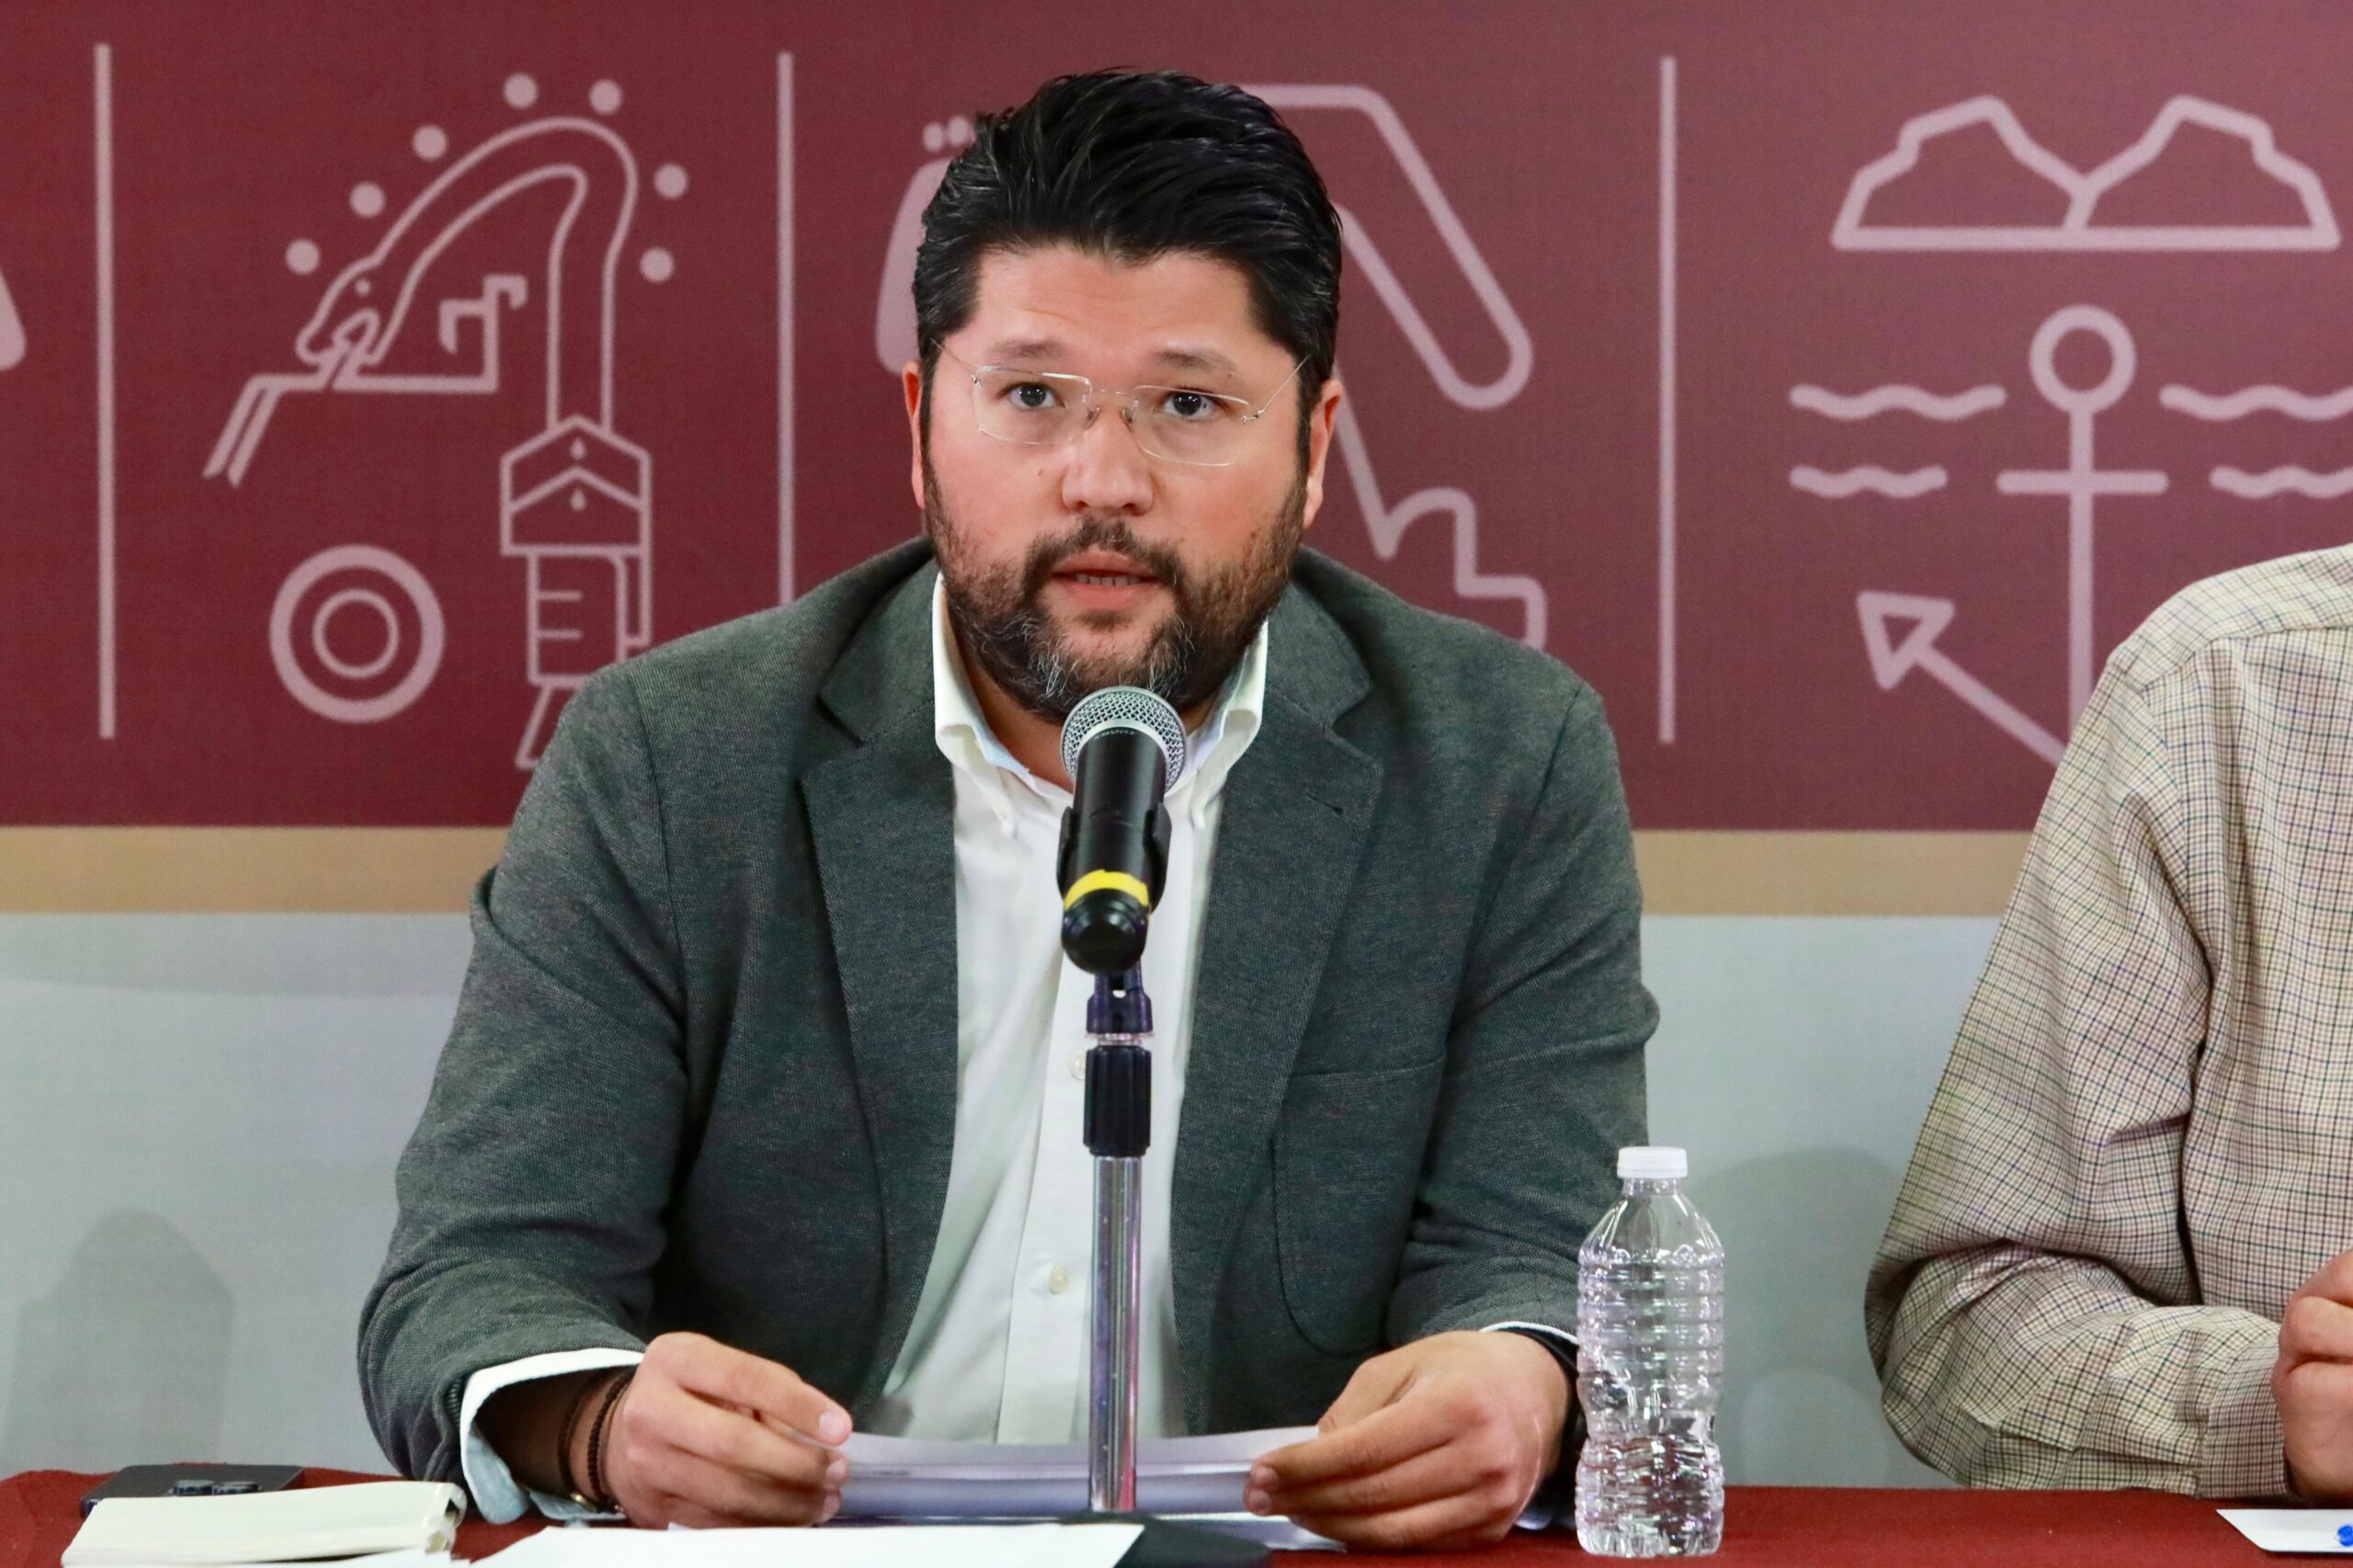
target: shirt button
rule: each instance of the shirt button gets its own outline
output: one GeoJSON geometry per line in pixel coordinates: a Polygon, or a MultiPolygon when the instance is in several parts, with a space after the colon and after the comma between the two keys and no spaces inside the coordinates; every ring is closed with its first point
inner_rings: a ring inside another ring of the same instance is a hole
{"type": "Polygon", "coordinates": [[[1086,1052],[1081,1051],[1072,1057],[1070,1064],[1070,1075],[1074,1079],[1083,1081],[1086,1075],[1086,1052]]]}
{"type": "Polygon", "coordinates": [[[1048,1280],[1048,1289],[1051,1293],[1058,1296],[1067,1292],[1072,1282],[1071,1276],[1065,1268],[1056,1266],[1051,1272],[1048,1280]]]}

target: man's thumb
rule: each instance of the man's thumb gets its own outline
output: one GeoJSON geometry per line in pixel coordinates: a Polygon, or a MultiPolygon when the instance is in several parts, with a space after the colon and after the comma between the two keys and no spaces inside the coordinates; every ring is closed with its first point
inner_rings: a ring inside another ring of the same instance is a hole
{"type": "Polygon", "coordinates": [[[1318,1423],[1318,1432],[1326,1435],[1357,1423],[1393,1402],[1401,1382],[1401,1369],[1390,1365],[1391,1357],[1380,1357],[1363,1364],[1318,1423]]]}

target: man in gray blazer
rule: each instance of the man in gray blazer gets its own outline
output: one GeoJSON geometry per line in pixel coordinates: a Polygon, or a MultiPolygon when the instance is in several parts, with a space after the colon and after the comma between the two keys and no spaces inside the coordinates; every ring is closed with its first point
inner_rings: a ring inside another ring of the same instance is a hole
{"type": "Polygon", "coordinates": [[[1159,1016],[1157,1126],[1146,1173],[1143,1419],[1146,1434],[1320,1423],[1321,1434],[1259,1462],[1248,1501],[1353,1544],[1444,1547],[1495,1538],[1574,1449],[1574,1248],[1613,1191],[1611,1153],[1643,1133],[1642,1052],[1656,1016],[1639,977],[1639,894],[1614,747],[1595,693],[1560,665],[1480,629],[1415,608],[1299,545],[1318,507],[1336,405],[1337,222],[1304,151],[1258,99],[1182,76],[1105,74],[1062,79],[981,127],[930,207],[915,284],[922,358],[904,373],[913,485],[926,532],[781,608],[686,638],[600,674],[572,702],[473,906],[474,956],[428,1106],[399,1170],[400,1221],[359,1331],[362,1386],[380,1440],[407,1474],[466,1477],[486,1512],[612,1508],[642,1524],[824,1520],[837,1507],[851,1427],[945,1437],[1063,1439],[1083,1426],[1086,1169],[1072,1078],[1087,979],[1060,957],[1051,840],[1068,790],[1056,738],[1076,698],[1111,683],[1150,686],[1184,716],[1195,757],[1171,791],[1171,868],[1144,968],[1159,1016]]]}

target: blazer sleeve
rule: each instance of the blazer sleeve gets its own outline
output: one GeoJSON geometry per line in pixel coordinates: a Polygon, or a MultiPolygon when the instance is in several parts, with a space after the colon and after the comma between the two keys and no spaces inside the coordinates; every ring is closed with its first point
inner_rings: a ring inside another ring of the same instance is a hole
{"type": "Polygon", "coordinates": [[[499,865],[478,884],[472,904],[472,957],[426,1106],[397,1168],[398,1217],[382,1270],[363,1308],[358,1338],[359,1376],[369,1419],[387,1456],[409,1477],[453,1479],[460,1464],[460,1407],[468,1376],[479,1369],[559,1349],[641,1349],[687,1097],[681,1046],[686,1004],[672,906],[660,793],[628,670],[603,671],[574,697],[522,801],[499,865]]]}
{"type": "Polygon", "coordinates": [[[1640,892],[1616,749],[1597,693],[1579,682],[1570,693],[1534,804],[1518,823],[1486,900],[1449,1036],[1447,1064],[1411,1231],[1386,1317],[1391,1343],[1504,1323],[1532,1323],[1574,1331],[1577,1250],[1586,1233],[1617,1194],[1614,1152],[1645,1137],[1643,1050],[1658,1014],[1640,977],[1640,892]]]}

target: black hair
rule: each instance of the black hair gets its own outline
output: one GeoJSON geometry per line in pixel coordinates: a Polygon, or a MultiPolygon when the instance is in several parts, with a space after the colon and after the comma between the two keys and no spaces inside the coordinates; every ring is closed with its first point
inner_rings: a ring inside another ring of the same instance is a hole
{"type": "Polygon", "coordinates": [[[1245,273],[1257,327],[1303,362],[1298,376],[1302,412],[1311,407],[1334,367],[1341,254],[1340,224],[1321,179],[1295,135],[1267,103],[1243,90],[1176,73],[1102,72],[1055,77],[1017,108],[977,117],[974,142],[950,164],[925,212],[925,234],[915,259],[914,291],[924,393],[926,403],[941,340],[968,323],[975,307],[980,263],[986,253],[1063,244],[1127,263],[1186,252],[1233,262],[1245,273]]]}

